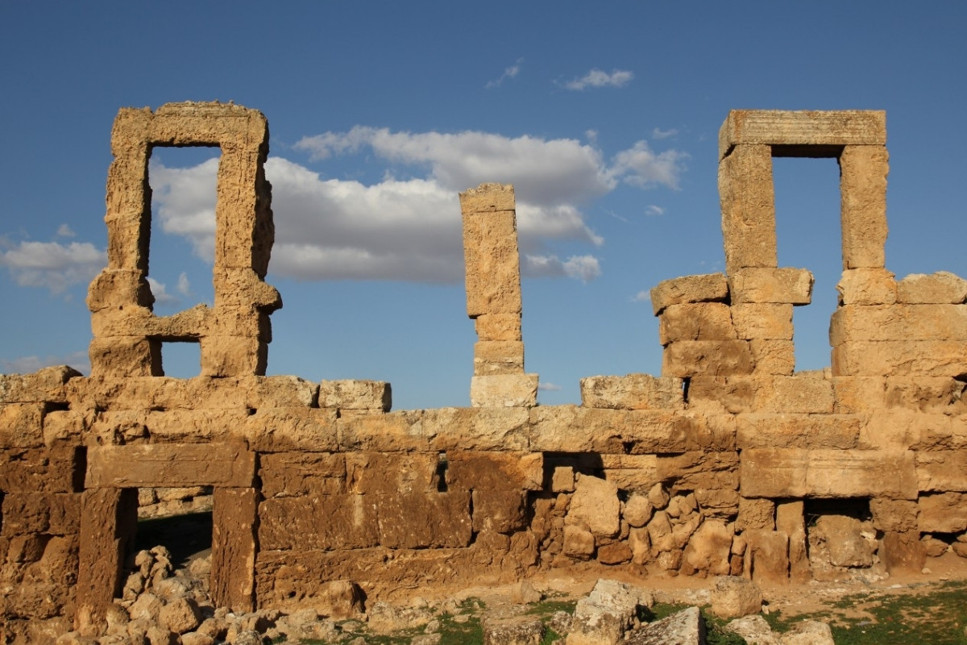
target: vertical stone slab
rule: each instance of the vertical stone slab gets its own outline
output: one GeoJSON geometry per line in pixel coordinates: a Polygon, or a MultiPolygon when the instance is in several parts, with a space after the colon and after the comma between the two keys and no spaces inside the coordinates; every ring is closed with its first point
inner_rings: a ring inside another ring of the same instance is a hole
{"type": "Polygon", "coordinates": [[[777,267],[778,262],[777,255],[773,177],[772,172],[772,148],[767,145],[737,145],[720,161],[718,177],[722,216],[722,223],[726,260],[726,273],[731,274],[747,267],[777,267]]]}
{"type": "Polygon", "coordinates": [[[885,244],[888,232],[886,216],[886,199],[887,177],[889,167],[887,149],[883,146],[857,146],[845,146],[839,157],[841,172],[841,210],[843,265],[844,270],[862,268],[883,268],[885,264],[885,244]]]}
{"type": "Polygon", "coordinates": [[[75,627],[85,632],[98,629],[104,618],[104,612],[118,593],[123,582],[121,577],[125,551],[135,534],[137,518],[137,489],[96,488],[84,491],[81,501],[81,515],[77,593],[77,609],[75,617],[75,627]]]}
{"type": "Polygon", "coordinates": [[[257,492],[255,488],[214,488],[213,501],[212,565],[210,586],[213,600],[217,606],[229,608],[234,611],[252,611],[255,605],[255,561],[257,548],[256,540],[257,492]]]}

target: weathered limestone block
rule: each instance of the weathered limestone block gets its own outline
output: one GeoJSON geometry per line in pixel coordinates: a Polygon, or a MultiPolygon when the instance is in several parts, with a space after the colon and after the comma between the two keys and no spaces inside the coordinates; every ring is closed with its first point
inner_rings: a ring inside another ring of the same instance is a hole
{"type": "Polygon", "coordinates": [[[345,455],[338,453],[319,453],[287,452],[289,453],[262,454],[259,458],[258,476],[261,483],[261,493],[264,498],[301,496],[308,495],[334,495],[346,492],[346,470],[345,455]]]}
{"type": "Polygon", "coordinates": [[[566,640],[566,645],[617,645],[622,639],[625,632],[632,626],[639,602],[639,594],[627,584],[612,580],[603,579],[598,581],[589,595],[578,601],[573,614],[570,631],[566,640]]]}
{"type": "Polygon", "coordinates": [[[659,315],[659,341],[664,347],[673,342],[695,340],[704,341],[735,340],[737,337],[729,305],[717,302],[671,304],[659,315]]]}
{"type": "Polygon", "coordinates": [[[748,341],[742,340],[732,341],[683,341],[672,343],[666,347],[663,353],[662,376],[684,378],[699,375],[724,376],[751,374],[755,366],[748,341]]]}
{"type": "Polygon", "coordinates": [[[862,521],[856,518],[842,515],[821,515],[810,529],[809,536],[811,557],[816,561],[828,559],[828,564],[837,567],[856,567],[865,568],[872,565],[875,545],[875,534],[870,523],[862,521]]]}
{"type": "Polygon", "coordinates": [[[85,462],[83,451],[77,446],[58,445],[50,449],[14,449],[0,450],[0,490],[8,494],[12,492],[49,493],[64,493],[73,492],[79,488],[85,462]]]}
{"type": "Polygon", "coordinates": [[[730,569],[729,558],[734,531],[732,527],[722,520],[716,519],[710,519],[703,522],[690,538],[683,554],[682,570],[686,575],[700,572],[710,575],[727,575],[730,569]]]}
{"type": "Polygon", "coordinates": [[[773,449],[750,449],[742,451],[740,469],[741,493],[743,497],[792,498],[823,497],[883,497],[895,499],[914,499],[918,496],[914,456],[913,452],[900,450],[886,451],[874,450],[862,451],[773,449]]]}
{"type": "Polygon", "coordinates": [[[522,340],[521,321],[521,316],[515,313],[488,313],[478,315],[474,320],[475,330],[479,341],[518,341],[522,340]]]}
{"type": "Polygon", "coordinates": [[[790,579],[802,582],[810,579],[810,568],[807,551],[806,528],[804,518],[804,504],[801,500],[776,504],[776,529],[789,536],[789,547],[790,579]]]}
{"type": "Polygon", "coordinates": [[[580,475],[577,479],[575,490],[565,520],[566,525],[576,525],[588,529],[595,537],[612,537],[618,534],[620,527],[620,504],[617,487],[611,482],[595,477],[580,475]]]}
{"type": "Polygon", "coordinates": [[[833,346],[853,341],[938,341],[967,339],[967,307],[959,305],[906,305],[897,304],[893,305],[864,306],[850,305],[839,307],[832,317],[830,325],[830,339],[833,346]]]}
{"type": "Polygon", "coordinates": [[[664,618],[641,626],[635,629],[628,634],[623,642],[629,645],[681,645],[705,642],[706,627],[704,619],[698,607],[689,607],[664,618]]]}
{"type": "Polygon", "coordinates": [[[739,486],[739,457],[734,450],[717,452],[697,450],[675,455],[659,455],[658,466],[659,481],[675,481],[674,490],[699,491],[725,490],[734,492],[739,486]]]}
{"type": "Polygon", "coordinates": [[[44,445],[43,424],[45,404],[39,403],[12,403],[0,406],[0,446],[16,448],[36,448],[44,445]]]}
{"type": "Polygon", "coordinates": [[[743,531],[754,529],[775,530],[775,503],[768,499],[751,499],[743,497],[739,501],[738,513],[735,524],[736,530],[743,531]]]}
{"type": "Polygon", "coordinates": [[[759,303],[746,303],[744,304],[733,304],[730,308],[736,334],[739,339],[746,340],[756,339],[771,340],[793,340],[793,305],[789,304],[759,303]]]}
{"type": "Polygon", "coordinates": [[[967,450],[958,450],[954,451],[923,451],[916,453],[918,482],[919,490],[923,492],[943,492],[948,491],[967,492],[967,450]]]}
{"type": "Polygon", "coordinates": [[[834,376],[903,376],[952,377],[964,372],[965,358],[967,354],[967,340],[934,340],[930,341],[904,340],[889,341],[855,341],[832,347],[832,372],[834,376]]]}
{"type": "Polygon", "coordinates": [[[604,469],[604,478],[623,491],[633,491],[646,492],[658,482],[658,456],[653,454],[631,455],[615,454],[603,454],[601,458],[601,464],[604,469]]]}
{"type": "Polygon", "coordinates": [[[922,572],[925,562],[926,555],[924,545],[920,540],[918,531],[888,531],[884,533],[877,554],[880,560],[886,567],[888,572],[892,574],[900,572],[917,573],[922,572]]]}
{"type": "Polygon", "coordinates": [[[883,268],[853,268],[844,270],[840,280],[836,287],[839,294],[839,304],[844,305],[891,305],[897,302],[897,283],[893,273],[883,268]]]}
{"type": "Polygon", "coordinates": [[[216,487],[213,496],[213,520],[212,549],[211,597],[218,607],[227,607],[236,612],[252,611],[254,607],[255,561],[258,548],[256,538],[258,491],[253,488],[228,488],[216,487]]]}
{"type": "Polygon", "coordinates": [[[373,414],[362,410],[357,413],[343,412],[336,421],[338,436],[338,445],[343,449],[349,451],[363,450],[378,451],[393,451],[404,450],[429,451],[429,439],[423,431],[421,422],[423,417],[421,410],[373,414]]]}
{"type": "Polygon", "coordinates": [[[584,560],[588,560],[594,555],[595,547],[595,540],[593,534],[583,526],[571,524],[563,526],[563,542],[562,551],[565,556],[573,559],[584,560]]]}
{"type": "Polygon", "coordinates": [[[524,369],[524,345],[522,341],[488,341],[479,341],[474,344],[474,374],[478,376],[502,374],[522,374],[524,369]]]}
{"type": "Polygon", "coordinates": [[[922,274],[911,274],[897,282],[897,302],[907,304],[950,304],[959,305],[967,301],[967,281],[950,272],[942,271],[930,275],[922,274]]]}
{"type": "Polygon", "coordinates": [[[834,409],[837,414],[857,414],[879,409],[886,407],[885,390],[885,379],[881,377],[869,376],[849,376],[841,377],[831,376],[834,394],[834,409]]]}
{"type": "Polygon", "coordinates": [[[918,531],[918,520],[919,508],[916,501],[908,500],[895,500],[874,498],[869,501],[874,528],[881,531],[904,533],[918,531]]]}
{"type": "Polygon", "coordinates": [[[729,275],[729,290],[732,304],[759,303],[769,303],[803,305],[810,304],[814,279],[812,273],[806,269],[785,268],[743,268],[729,275]]]}
{"type": "Polygon", "coordinates": [[[472,407],[535,407],[537,399],[538,374],[495,374],[493,375],[476,375],[472,377],[470,398],[472,407]]]}
{"type": "Polygon", "coordinates": [[[759,400],[772,382],[771,378],[747,375],[725,376],[716,376],[698,375],[689,379],[688,392],[688,405],[690,409],[697,409],[734,414],[754,411],[760,407],[759,400]]]}
{"type": "Polygon", "coordinates": [[[921,495],[918,500],[919,512],[919,529],[921,533],[957,533],[967,530],[967,494],[956,492],[946,492],[942,493],[921,495]]]}
{"type": "Polygon", "coordinates": [[[175,444],[93,446],[88,449],[87,458],[88,465],[85,485],[89,488],[111,487],[118,488],[129,488],[163,486],[188,486],[207,485],[237,487],[252,486],[255,474],[255,454],[237,445],[175,444]]]}
{"type": "Polygon", "coordinates": [[[546,628],[540,618],[535,616],[521,616],[510,618],[486,618],[482,623],[483,635],[483,645],[541,645],[546,631],[546,628]]]}
{"type": "Polygon", "coordinates": [[[137,517],[137,492],[132,489],[101,488],[87,490],[82,495],[82,503],[76,600],[75,627],[84,632],[96,630],[113,598],[121,591],[123,559],[128,540],[133,539],[137,517]]]}
{"type": "Polygon", "coordinates": [[[736,145],[725,151],[720,158],[718,180],[722,214],[722,228],[725,245],[726,273],[730,276],[740,269],[750,267],[776,268],[777,264],[774,194],[772,170],[772,151],[769,145],[736,145]]]}
{"type": "Polygon", "coordinates": [[[514,191],[511,185],[483,184],[460,194],[463,228],[467,294],[467,313],[472,318],[485,314],[521,314],[520,274],[516,224],[514,191]]]}
{"type": "Polygon", "coordinates": [[[750,348],[756,374],[767,375],[792,375],[795,370],[795,347],[792,340],[761,339],[756,338],[749,341],[750,348]]]}
{"type": "Polygon", "coordinates": [[[258,545],[261,550],[283,550],[296,553],[309,549],[334,550],[371,548],[379,545],[377,496],[349,493],[278,497],[264,500],[259,505],[258,545]]]}
{"type": "Polygon", "coordinates": [[[718,432],[719,428],[709,425],[701,415],[653,410],[616,410],[563,405],[550,407],[537,407],[532,409],[530,419],[530,448],[535,451],[556,452],[589,452],[623,454],[671,453],[705,448],[711,445],[734,444],[734,438],[718,432]]]}
{"type": "Polygon", "coordinates": [[[0,405],[19,403],[34,403],[38,402],[61,403],[66,402],[66,385],[70,380],[81,376],[80,372],[68,366],[64,365],[43,368],[30,374],[0,374],[0,405]]]}
{"type": "Polygon", "coordinates": [[[762,410],[767,412],[797,414],[832,414],[834,407],[834,399],[832,382],[823,371],[808,371],[789,376],[777,376],[772,378],[772,387],[766,390],[760,399],[762,410]]]}
{"type": "Polygon", "coordinates": [[[737,445],[740,449],[759,448],[841,449],[857,448],[863,418],[857,415],[821,414],[781,414],[758,413],[740,415],[737,419],[737,445]]]}
{"type": "Polygon", "coordinates": [[[582,406],[592,408],[631,409],[657,409],[680,410],[684,408],[683,395],[683,383],[681,379],[656,377],[646,374],[629,374],[625,376],[594,376],[581,379],[580,383],[582,406]]]}
{"type": "Polygon", "coordinates": [[[947,415],[958,413],[963,410],[965,402],[963,398],[966,384],[956,378],[944,377],[922,377],[912,378],[900,377],[885,379],[885,406],[940,413],[947,415]]]}
{"type": "Polygon", "coordinates": [[[518,407],[514,408],[442,408],[424,411],[420,425],[424,436],[428,439],[431,449],[439,451],[456,450],[501,450],[522,451],[530,448],[528,428],[530,415],[529,409],[518,407]]]}
{"type": "Polygon", "coordinates": [[[883,146],[886,141],[886,115],[884,111],[849,110],[825,111],[739,110],[731,110],[719,133],[719,159],[723,158],[733,146],[740,144],[763,144],[790,148],[794,151],[803,147],[860,145],[883,146]]]}
{"type": "Polygon", "coordinates": [[[714,591],[711,595],[712,602],[711,607],[712,612],[721,618],[733,618],[757,614],[761,611],[763,600],[761,590],[750,580],[736,576],[720,576],[715,579],[714,591]]]}
{"type": "Polygon", "coordinates": [[[637,493],[633,493],[623,505],[622,512],[622,517],[632,528],[639,528],[645,526],[650,519],[654,511],[653,506],[645,495],[637,493]]]}
{"type": "Polygon", "coordinates": [[[391,387],[388,382],[364,380],[339,380],[337,381],[322,381],[319,386],[318,404],[320,408],[334,408],[348,410],[370,410],[388,412],[392,404],[391,387]]]}
{"type": "Polygon", "coordinates": [[[336,409],[325,409],[261,408],[255,414],[250,415],[242,429],[251,449],[263,453],[303,450],[315,452],[333,452],[340,446],[340,438],[338,434],[340,428],[336,409]]]}
{"type": "Polygon", "coordinates": [[[887,149],[883,146],[847,145],[838,156],[841,173],[840,186],[844,269],[863,268],[883,268],[885,261],[885,246],[888,230],[886,216],[886,198],[887,176],[889,168],[887,149]]]}
{"type": "Polygon", "coordinates": [[[248,374],[263,375],[267,364],[267,343],[263,340],[255,337],[226,335],[206,337],[201,343],[201,375],[218,378],[248,374]]]}
{"type": "Polygon", "coordinates": [[[448,452],[446,456],[446,471],[444,481],[447,489],[461,490],[466,489],[472,490],[473,513],[472,517],[474,531],[490,530],[499,533],[509,533],[524,528],[526,524],[527,490],[540,490],[542,482],[542,455],[524,455],[509,453],[448,452]]]}
{"type": "Polygon", "coordinates": [[[712,302],[726,302],[729,295],[728,281],[723,273],[685,276],[661,282],[650,291],[654,315],[659,316],[667,307],[678,304],[712,302]]]}
{"type": "Polygon", "coordinates": [[[755,583],[784,583],[788,580],[789,570],[788,545],[789,538],[784,532],[755,529],[743,532],[748,544],[745,557],[747,573],[755,583]]]}

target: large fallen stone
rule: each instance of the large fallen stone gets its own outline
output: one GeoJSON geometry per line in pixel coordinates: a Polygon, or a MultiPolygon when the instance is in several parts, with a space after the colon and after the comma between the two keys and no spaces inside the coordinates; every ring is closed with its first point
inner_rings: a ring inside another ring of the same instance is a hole
{"type": "Polygon", "coordinates": [[[597,581],[596,585],[588,596],[578,601],[574,612],[566,645],[615,645],[622,641],[625,633],[633,624],[639,602],[639,593],[631,587],[618,581],[601,579],[597,581]]]}
{"type": "Polygon", "coordinates": [[[787,632],[781,635],[779,641],[780,645],[835,645],[829,625],[821,621],[805,620],[796,624],[787,632]]]}
{"type": "Polygon", "coordinates": [[[706,628],[699,609],[694,606],[677,613],[634,630],[624,642],[628,645],[704,645],[706,641],[706,628]]]}
{"type": "Polygon", "coordinates": [[[484,619],[483,624],[483,645],[540,645],[546,631],[543,623],[539,617],[533,616],[524,616],[504,619],[484,619]]]}
{"type": "Polygon", "coordinates": [[[762,606],[762,594],[757,585],[748,579],[736,576],[721,576],[715,579],[714,590],[711,597],[711,609],[713,613],[722,618],[735,618],[760,613],[762,606]]]}
{"type": "Polygon", "coordinates": [[[772,629],[764,618],[760,614],[755,614],[732,620],[724,626],[725,631],[739,635],[750,645],[779,645],[779,640],[777,635],[773,633],[772,629]]]}

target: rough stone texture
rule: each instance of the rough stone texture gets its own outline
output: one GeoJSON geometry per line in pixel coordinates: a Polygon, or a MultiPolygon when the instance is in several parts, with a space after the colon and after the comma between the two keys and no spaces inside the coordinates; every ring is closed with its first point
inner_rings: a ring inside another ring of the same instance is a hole
{"type": "Polygon", "coordinates": [[[690,607],[665,618],[643,626],[631,632],[624,642],[630,645],[703,645],[705,641],[706,630],[703,618],[698,607],[690,607]]]}
{"type": "Polygon", "coordinates": [[[488,183],[461,195],[468,311],[476,330],[468,407],[391,411],[391,384],[380,381],[323,381],[264,375],[271,332],[268,315],[282,304],[278,292],[264,282],[273,239],[269,186],[264,177],[268,130],[262,114],[234,105],[183,103],[149,109],[122,109],[115,122],[107,193],[108,265],[89,286],[91,377],[65,366],[0,377],[0,641],[74,631],[80,643],[120,624],[115,596],[135,608],[120,639],[170,641],[193,620],[171,607],[166,625],[148,623],[178,590],[161,553],[143,560],[136,576],[125,571],[124,555],[148,506],[212,507],[212,555],[204,564],[210,595],[223,608],[180,638],[188,644],[258,639],[256,625],[275,621],[272,611],[312,612],[290,638],[332,638],[336,627],[317,620],[318,614],[347,617],[426,587],[443,592],[464,584],[518,583],[541,571],[619,576],[732,574],[779,584],[864,570],[921,571],[928,555],[967,551],[967,281],[945,272],[897,279],[884,266],[886,173],[885,120],[882,112],[732,112],[722,130],[719,179],[727,273],[674,278],[651,291],[663,352],[662,375],[591,376],[581,381],[582,405],[537,406],[538,375],[525,373],[514,189],[488,183]],[[221,150],[216,214],[215,303],[155,317],[147,278],[149,197],[145,173],[152,146],[217,145],[221,150]],[[840,162],[843,267],[831,330],[831,368],[796,373],[793,307],[812,301],[812,276],[804,269],[777,266],[771,159],[788,155],[834,157],[840,162]],[[160,348],[167,342],[199,342],[202,374],[188,379],[164,377],[160,348]],[[846,500],[870,511],[871,520],[825,515],[808,528],[805,513],[846,500]],[[228,610],[266,612],[227,624],[228,610]]]}
{"type": "Polygon", "coordinates": [[[622,639],[625,633],[632,625],[639,602],[639,595],[627,585],[618,581],[602,579],[598,581],[590,594],[586,597],[579,600],[575,608],[569,633],[565,642],[569,645],[617,645],[622,639]]]}
{"type": "Polygon", "coordinates": [[[484,645],[540,645],[546,631],[543,623],[539,617],[517,617],[513,618],[485,620],[482,624],[484,645]]]}
{"type": "Polygon", "coordinates": [[[736,618],[753,614],[757,614],[761,611],[763,598],[760,590],[756,584],[747,579],[734,576],[720,576],[715,579],[712,597],[711,611],[721,618],[736,618]]]}

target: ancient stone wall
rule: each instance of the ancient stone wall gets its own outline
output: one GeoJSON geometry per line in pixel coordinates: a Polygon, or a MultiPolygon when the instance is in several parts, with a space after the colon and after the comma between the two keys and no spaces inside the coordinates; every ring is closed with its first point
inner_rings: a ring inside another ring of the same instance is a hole
{"type": "Polygon", "coordinates": [[[39,624],[97,632],[122,587],[137,525],[138,491],[158,487],[202,487],[213,492],[211,592],[218,603],[231,608],[327,609],[329,584],[352,580],[370,601],[404,596],[414,589],[518,580],[541,572],[710,575],[733,574],[771,582],[833,576],[864,569],[921,568],[926,557],[951,549],[967,557],[967,414],[962,399],[967,371],[967,281],[946,273],[896,279],[884,268],[886,156],[883,112],[731,112],[720,133],[720,176],[727,273],[666,280],[651,292],[664,352],[662,375],[594,376],[581,380],[581,405],[537,406],[537,375],[525,373],[513,188],[486,184],[461,194],[467,273],[467,310],[478,334],[470,380],[472,407],[392,411],[389,383],[366,381],[307,382],[296,377],[264,377],[270,312],[282,303],[264,280],[272,239],[269,187],[263,176],[268,131],[261,113],[228,104],[173,104],[154,111],[123,109],[115,124],[108,194],[109,265],[93,282],[89,297],[94,335],[89,378],[65,367],[0,377],[0,608],[5,638],[29,639],[39,624]],[[157,318],[146,279],[149,218],[146,171],[150,148],[160,145],[220,145],[214,305],[157,318]],[[805,270],[777,266],[771,158],[784,155],[836,157],[842,169],[843,272],[840,303],[831,323],[832,367],[821,372],[794,372],[792,307],[810,303],[812,276],[805,270]],[[202,374],[189,380],[163,377],[158,344],[185,340],[202,344],[202,374]]]}

